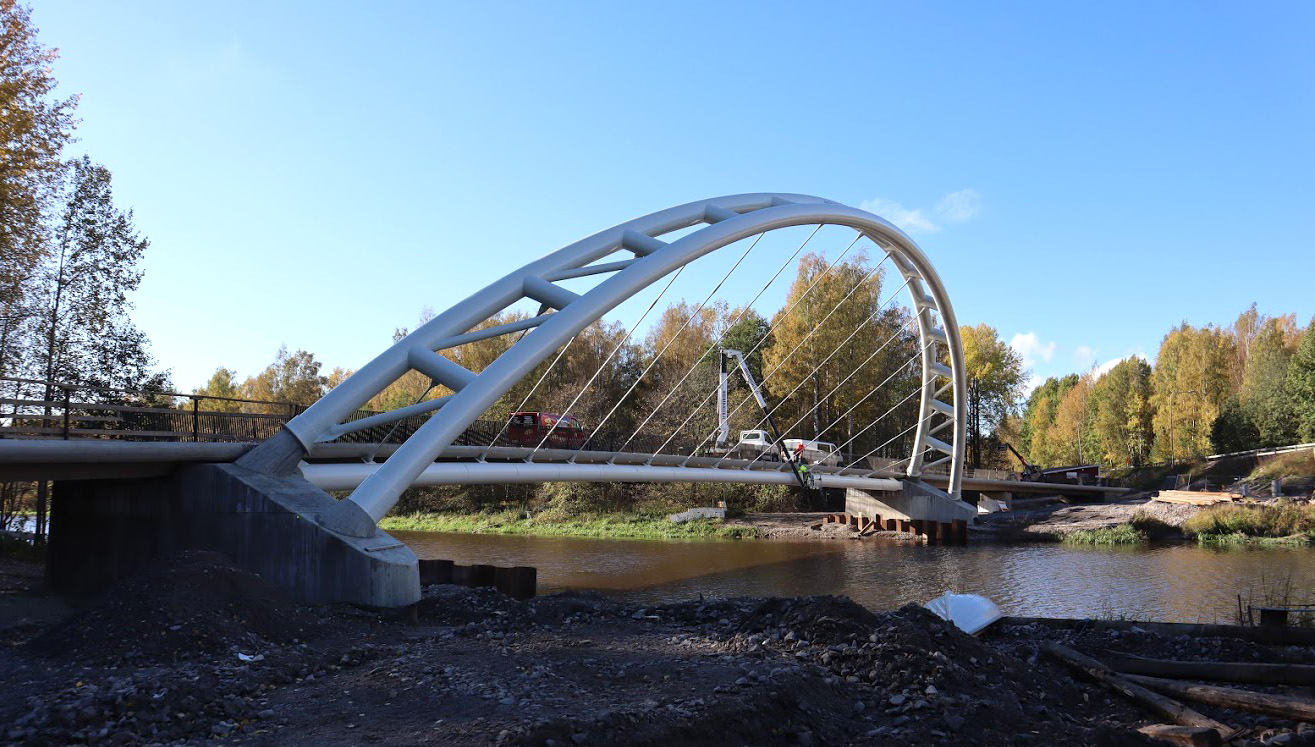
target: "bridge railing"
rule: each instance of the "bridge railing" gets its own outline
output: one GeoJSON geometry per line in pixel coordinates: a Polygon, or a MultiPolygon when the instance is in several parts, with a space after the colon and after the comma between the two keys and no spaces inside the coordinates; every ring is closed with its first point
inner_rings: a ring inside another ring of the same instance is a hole
{"type": "MultiPolygon", "coordinates": [[[[259,442],[271,437],[306,406],[285,402],[223,397],[156,390],[131,390],[0,376],[0,438],[37,439],[91,439],[180,442],[259,442]]],[[[692,435],[671,437],[658,433],[637,433],[621,429],[586,431],[567,440],[560,431],[552,435],[543,448],[580,448],[592,451],[723,456],[727,453],[692,435]]],[[[533,434],[511,433],[500,420],[476,420],[453,443],[457,446],[533,448],[540,445],[541,438],[533,434]]],[[[422,414],[340,435],[334,443],[367,444],[401,444],[427,421],[428,414],[422,414]]],[[[372,410],[359,410],[346,420],[353,421],[379,414],[372,410]]],[[[874,469],[895,460],[870,457],[868,461],[874,469]]],[[[888,448],[897,453],[905,444],[891,442],[888,448]]]]}

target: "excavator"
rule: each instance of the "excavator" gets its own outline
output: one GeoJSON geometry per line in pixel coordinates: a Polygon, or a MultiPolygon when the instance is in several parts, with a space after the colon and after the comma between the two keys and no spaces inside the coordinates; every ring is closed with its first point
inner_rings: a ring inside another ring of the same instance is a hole
{"type": "Polygon", "coordinates": [[[1005,447],[1015,456],[1022,465],[1024,469],[1022,479],[1026,481],[1035,482],[1043,481],[1043,474],[1041,469],[1029,463],[1012,445],[1007,442],[1002,442],[1005,447]]]}

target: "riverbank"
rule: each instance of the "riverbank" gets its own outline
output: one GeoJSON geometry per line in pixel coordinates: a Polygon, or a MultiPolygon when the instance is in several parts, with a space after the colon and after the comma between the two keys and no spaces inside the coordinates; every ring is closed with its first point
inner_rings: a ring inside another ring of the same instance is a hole
{"type": "MultiPolygon", "coordinates": [[[[711,599],[638,607],[593,594],[559,594],[519,603],[489,590],[427,587],[413,626],[403,614],[335,606],[305,607],[282,602],[261,580],[227,566],[218,556],[195,552],[138,577],[58,624],[6,624],[0,656],[0,715],[8,742],[22,744],[216,743],[333,745],[438,743],[460,745],[927,744],[931,745],[1066,744],[1111,745],[1152,744],[1134,729],[1159,720],[1118,697],[1075,678],[1038,651],[1042,642],[1055,641],[1093,655],[1111,647],[1127,653],[1177,659],[1300,662],[1315,656],[1310,647],[1270,647],[1232,639],[1182,638],[1146,632],[1055,629],[1037,625],[1000,625],[976,639],[915,607],[875,614],[841,597],[711,599]]],[[[1242,744],[1297,730],[1297,724],[1237,712],[1202,708],[1230,726],[1255,728],[1242,744]]]]}
{"type": "Polygon", "coordinates": [[[1010,542],[1055,541],[1094,545],[1138,544],[1158,540],[1186,540],[1208,545],[1233,546],[1305,547],[1315,543],[1315,503],[1289,499],[1202,506],[1159,502],[1141,494],[1114,503],[1070,505],[1062,504],[979,516],[973,527],[974,538],[1010,542]]]}
{"type": "Polygon", "coordinates": [[[714,520],[695,520],[676,524],[665,515],[616,513],[563,517],[546,514],[535,515],[520,511],[503,511],[477,514],[423,513],[385,517],[378,525],[385,530],[446,532],[616,539],[687,540],[695,539],[724,540],[756,539],[760,535],[754,527],[714,520]]]}

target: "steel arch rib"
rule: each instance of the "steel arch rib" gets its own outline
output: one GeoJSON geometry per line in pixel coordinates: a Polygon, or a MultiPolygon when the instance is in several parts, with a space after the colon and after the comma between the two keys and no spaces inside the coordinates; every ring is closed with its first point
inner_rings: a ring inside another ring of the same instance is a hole
{"type": "MultiPolygon", "coordinates": [[[[758,193],[722,197],[690,203],[638,218],[583,239],[511,273],[440,314],[373,360],[286,425],[296,442],[286,439],[257,448],[270,450],[267,461],[295,459],[301,454],[272,454],[273,450],[300,447],[305,454],[315,442],[332,439],[339,424],[408,370],[417,369],[457,390],[443,405],[339,506],[340,512],[364,512],[375,523],[384,516],[400,496],[454,439],[516,382],[591,323],[622,302],[669,273],[713,251],[756,234],[793,226],[825,224],[849,227],[861,232],[893,257],[910,284],[923,350],[934,350],[936,341],[948,347],[953,395],[950,445],[929,434],[938,374],[934,351],[924,354],[920,418],[907,474],[916,478],[921,472],[921,453],[931,445],[947,450],[950,463],[949,495],[959,497],[966,421],[965,379],[959,330],[946,292],[927,257],[906,234],[876,215],[821,198],[796,194],[758,193]],[[476,376],[433,352],[522,298],[532,298],[556,309],[476,376]],[[587,274],[589,264],[626,248],[635,253],[635,259],[607,265],[612,274],[580,297],[552,284],[552,280],[587,274]],[[708,225],[666,244],[659,236],[701,223],[708,225]],[[931,313],[940,314],[941,330],[934,328],[931,313]]],[[[360,526],[359,518],[332,523],[360,526]]]]}

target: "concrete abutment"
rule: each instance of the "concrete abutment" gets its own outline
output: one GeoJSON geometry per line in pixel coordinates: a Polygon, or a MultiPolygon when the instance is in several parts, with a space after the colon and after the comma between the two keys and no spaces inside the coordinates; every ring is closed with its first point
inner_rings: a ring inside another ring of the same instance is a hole
{"type": "Polygon", "coordinates": [[[417,557],[404,544],[377,528],[366,537],[349,536],[326,529],[319,518],[336,508],[338,501],[299,477],[273,477],[233,464],[200,464],[180,468],[171,476],[136,480],[56,481],[47,562],[47,580],[56,591],[79,593],[94,592],[158,559],[189,548],[221,552],[240,567],[257,574],[285,590],[295,600],[310,603],[345,602],[378,607],[397,607],[415,603],[420,597],[417,557]]]}

